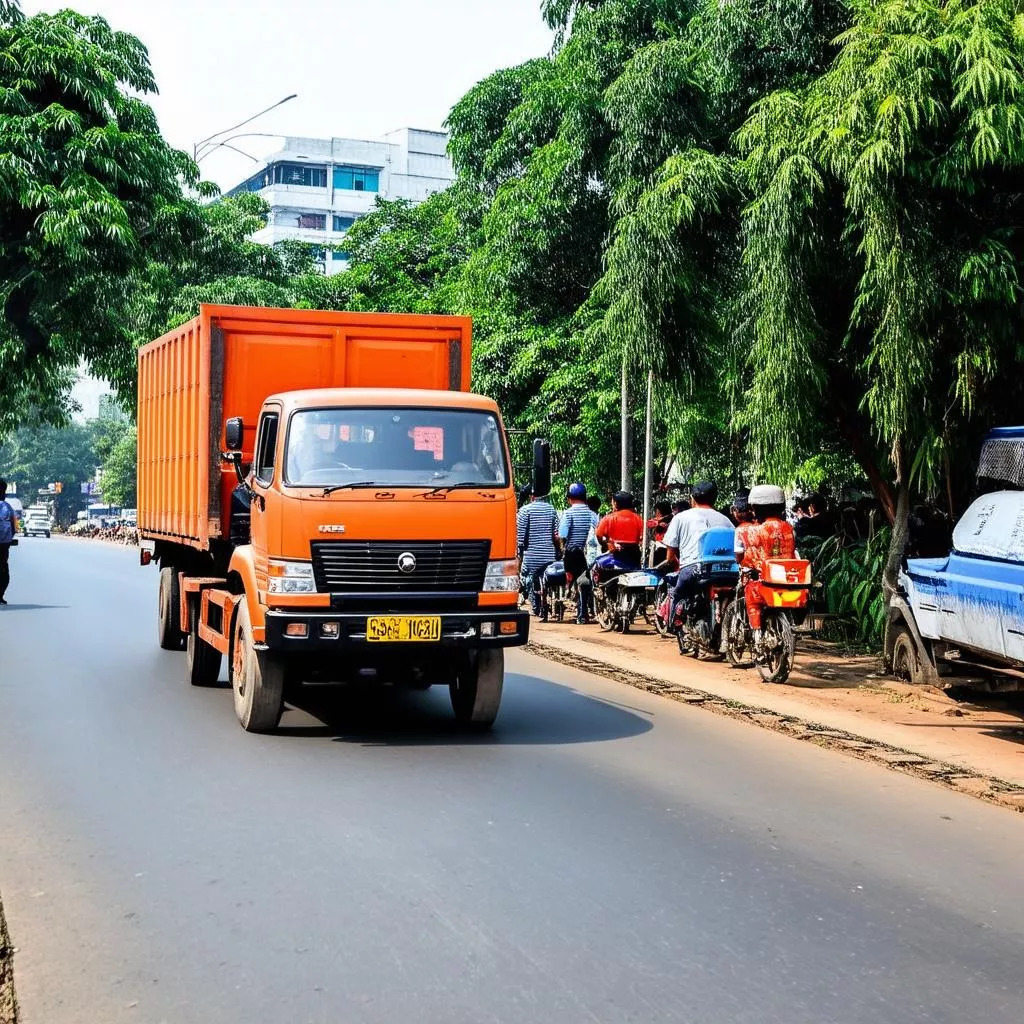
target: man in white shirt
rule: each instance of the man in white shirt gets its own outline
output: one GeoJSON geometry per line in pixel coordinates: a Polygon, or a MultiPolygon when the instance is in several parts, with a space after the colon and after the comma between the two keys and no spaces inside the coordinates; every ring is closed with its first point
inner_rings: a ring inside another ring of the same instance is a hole
{"type": "Polygon", "coordinates": [[[690,500],[691,507],[674,516],[662,542],[668,550],[666,561],[679,567],[679,574],[674,596],[674,607],[692,595],[694,578],[700,555],[701,539],[708,530],[716,528],[733,528],[733,523],[713,507],[717,497],[717,486],[712,482],[700,482],[693,487],[690,500]]]}

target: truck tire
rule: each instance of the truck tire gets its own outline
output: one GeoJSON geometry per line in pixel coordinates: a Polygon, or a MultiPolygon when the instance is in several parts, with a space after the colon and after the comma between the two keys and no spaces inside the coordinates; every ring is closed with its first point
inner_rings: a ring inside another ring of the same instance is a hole
{"type": "Polygon", "coordinates": [[[200,599],[198,595],[190,601],[189,614],[190,629],[186,639],[186,677],[191,686],[214,686],[218,682],[222,661],[222,654],[199,637],[199,629],[200,599]]]}
{"type": "Polygon", "coordinates": [[[260,733],[273,732],[278,726],[283,710],[285,671],[283,658],[268,651],[257,651],[253,645],[250,617],[244,597],[238,604],[234,622],[230,673],[235,711],[242,728],[247,732],[260,733]]]}
{"type": "Polygon", "coordinates": [[[892,673],[895,677],[907,682],[914,686],[921,685],[924,681],[920,660],[915,641],[906,624],[893,625],[892,668],[892,673]]]}
{"type": "Polygon", "coordinates": [[[177,569],[172,566],[166,566],[161,569],[160,577],[158,605],[158,641],[161,649],[175,651],[185,649],[186,635],[180,630],[180,595],[177,569]]]}
{"type": "Polygon", "coordinates": [[[483,649],[458,673],[454,682],[450,684],[450,698],[457,722],[461,725],[476,731],[488,731],[492,726],[499,710],[503,688],[504,666],[504,653],[502,649],[483,649]]]}

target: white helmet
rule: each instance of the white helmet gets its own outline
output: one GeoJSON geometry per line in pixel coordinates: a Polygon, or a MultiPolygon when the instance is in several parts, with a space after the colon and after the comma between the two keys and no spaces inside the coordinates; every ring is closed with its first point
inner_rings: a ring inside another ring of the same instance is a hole
{"type": "Polygon", "coordinates": [[[749,506],[762,506],[785,505],[786,500],[783,488],[773,485],[757,485],[750,489],[748,500],[749,506]]]}

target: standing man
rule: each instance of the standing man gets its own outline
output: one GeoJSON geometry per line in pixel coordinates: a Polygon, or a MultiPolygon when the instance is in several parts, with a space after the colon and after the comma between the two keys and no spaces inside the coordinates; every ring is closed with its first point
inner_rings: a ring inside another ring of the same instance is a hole
{"type": "Polygon", "coordinates": [[[531,494],[531,500],[518,511],[517,518],[518,548],[522,566],[529,576],[531,587],[531,605],[535,615],[540,616],[540,582],[542,573],[557,558],[558,530],[558,516],[554,508],[547,500],[547,495],[531,494]]]}
{"type": "Polygon", "coordinates": [[[700,482],[693,487],[690,500],[691,507],[674,516],[663,541],[667,551],[667,561],[679,567],[678,581],[674,593],[673,610],[677,609],[680,602],[692,597],[701,549],[701,539],[708,530],[716,528],[733,528],[733,522],[713,507],[718,495],[717,486],[712,482],[700,482]]]}
{"type": "Polygon", "coordinates": [[[587,576],[587,562],[586,547],[591,528],[598,526],[598,517],[587,504],[587,490],[581,482],[570,484],[568,490],[569,508],[562,514],[558,534],[563,546],[565,570],[577,583],[577,624],[586,624],[588,620],[589,596],[589,580],[587,576]]]}
{"type": "Polygon", "coordinates": [[[5,479],[0,478],[0,606],[7,604],[5,594],[10,582],[9,563],[9,552],[15,538],[16,524],[16,515],[11,505],[6,502],[7,483],[5,479]]]}

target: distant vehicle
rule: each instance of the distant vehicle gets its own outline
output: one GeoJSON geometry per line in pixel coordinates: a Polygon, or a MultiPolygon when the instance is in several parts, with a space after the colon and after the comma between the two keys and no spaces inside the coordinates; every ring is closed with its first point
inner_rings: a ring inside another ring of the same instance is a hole
{"type": "Polygon", "coordinates": [[[49,538],[51,533],[51,522],[48,510],[42,506],[33,506],[26,510],[23,531],[26,536],[40,535],[49,538]]]}
{"type": "Polygon", "coordinates": [[[86,518],[89,524],[101,528],[117,524],[120,519],[121,511],[117,506],[95,503],[89,505],[86,510],[86,518]]]}

